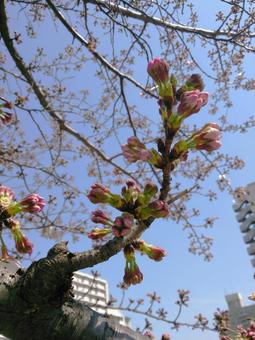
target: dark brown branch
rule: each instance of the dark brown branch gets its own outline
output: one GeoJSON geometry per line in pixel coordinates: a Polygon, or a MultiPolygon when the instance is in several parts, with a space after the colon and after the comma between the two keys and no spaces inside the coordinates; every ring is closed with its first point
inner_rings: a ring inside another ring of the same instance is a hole
{"type": "Polygon", "coordinates": [[[123,73],[111,64],[102,56],[94,49],[91,49],[89,42],[76,31],[67,21],[63,15],[50,0],[46,0],[47,3],[52,10],[56,16],[62,23],[71,34],[76,39],[89,50],[96,59],[97,60],[104,66],[119,77],[127,80],[147,94],[155,98],[157,98],[157,96],[148,90],[132,78],[129,76],[123,73]]]}
{"type": "MultiPolygon", "coordinates": [[[[65,289],[70,287],[64,287],[60,270],[56,273],[52,271],[50,257],[54,262],[54,256],[49,255],[48,258],[40,260],[34,264],[25,272],[21,269],[15,274],[9,272],[8,269],[1,267],[0,286],[0,325],[1,333],[13,340],[89,340],[96,340],[100,339],[111,340],[116,339],[145,340],[145,337],[129,328],[122,326],[113,318],[109,317],[105,317],[94,311],[84,304],[76,301],[69,297],[65,296],[65,289]],[[58,301],[61,296],[63,301],[58,301]]],[[[55,254],[56,257],[61,256],[61,251],[55,254]]],[[[64,275],[64,282],[68,281],[68,277],[64,275]]],[[[71,284],[71,277],[69,274],[69,284],[71,284]]]]}
{"type": "MultiPolygon", "coordinates": [[[[150,16],[143,12],[138,10],[132,10],[116,4],[116,3],[104,0],[86,0],[86,3],[90,3],[96,5],[100,5],[112,10],[112,11],[123,15],[132,18],[142,21],[146,23],[150,23],[154,25],[181,32],[188,33],[193,33],[209,39],[214,39],[222,37],[225,37],[227,40],[233,36],[235,36],[239,33],[235,31],[215,30],[211,30],[179,24],[172,23],[166,20],[161,19],[153,16],[150,16]]],[[[254,38],[255,34],[253,33],[249,33],[249,38],[254,38]]]]}
{"type": "Polygon", "coordinates": [[[133,131],[134,136],[137,136],[136,130],[133,122],[129,108],[129,107],[124,90],[123,78],[120,78],[120,89],[123,100],[126,110],[128,117],[129,122],[131,127],[133,131]]]}

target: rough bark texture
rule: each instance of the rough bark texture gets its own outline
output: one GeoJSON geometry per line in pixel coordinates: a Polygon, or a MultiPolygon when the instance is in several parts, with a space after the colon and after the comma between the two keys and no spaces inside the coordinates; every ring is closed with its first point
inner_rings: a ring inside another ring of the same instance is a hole
{"type": "Polygon", "coordinates": [[[47,257],[33,263],[26,271],[19,269],[16,273],[12,273],[6,266],[1,266],[0,287],[0,333],[13,340],[54,340],[69,340],[120,339],[140,340],[148,338],[128,328],[120,325],[113,317],[105,317],[99,314],[84,304],[78,302],[73,299],[71,286],[72,278],[72,273],[62,266],[57,267],[56,265],[60,259],[67,256],[71,256],[66,247],[66,243],[62,242],[54,247],[50,250],[47,257]]]}

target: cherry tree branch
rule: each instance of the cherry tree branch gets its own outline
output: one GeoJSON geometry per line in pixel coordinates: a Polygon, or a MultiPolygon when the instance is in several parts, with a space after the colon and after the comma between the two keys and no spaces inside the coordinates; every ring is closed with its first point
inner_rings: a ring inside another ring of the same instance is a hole
{"type": "MultiPolygon", "coordinates": [[[[130,9],[119,5],[113,2],[105,0],[86,0],[86,3],[91,3],[91,4],[103,6],[113,11],[113,12],[121,14],[125,16],[133,18],[146,23],[150,23],[154,25],[181,32],[187,33],[191,33],[199,35],[208,39],[216,39],[216,38],[220,39],[225,38],[226,42],[230,39],[234,38],[239,35],[242,35],[243,31],[239,32],[235,31],[219,30],[211,30],[197,27],[193,27],[181,24],[173,23],[163,19],[154,16],[150,16],[142,10],[135,9],[130,9]]],[[[255,38],[255,33],[248,33],[249,38],[255,38]]]]}
{"type": "Polygon", "coordinates": [[[139,88],[145,93],[155,98],[157,98],[157,96],[150,91],[148,90],[135,80],[131,77],[123,73],[111,64],[102,56],[94,49],[90,47],[89,41],[88,41],[77,32],[67,21],[64,16],[57,8],[52,2],[51,0],[46,0],[47,3],[52,10],[56,16],[62,23],[71,34],[76,39],[89,50],[92,54],[103,66],[108,68],[108,69],[119,77],[127,80],[137,87],[139,88]]]}

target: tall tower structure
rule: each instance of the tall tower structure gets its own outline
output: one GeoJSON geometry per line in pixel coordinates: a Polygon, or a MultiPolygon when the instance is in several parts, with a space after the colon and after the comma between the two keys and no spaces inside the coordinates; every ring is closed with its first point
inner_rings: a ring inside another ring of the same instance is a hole
{"type": "MultiPolygon", "coordinates": [[[[243,239],[247,247],[248,254],[250,255],[251,261],[252,266],[255,267],[255,182],[248,184],[243,192],[241,192],[236,202],[233,206],[233,208],[236,214],[236,218],[239,223],[240,230],[243,235],[243,239]]],[[[228,306],[230,325],[231,329],[235,330],[238,325],[244,326],[245,328],[249,326],[249,321],[254,320],[255,316],[255,304],[245,305],[242,297],[240,293],[234,293],[225,296],[226,301],[228,306]]]]}
{"type": "Polygon", "coordinates": [[[247,184],[245,192],[238,202],[233,205],[233,208],[236,213],[236,218],[240,225],[240,229],[243,234],[243,240],[247,245],[247,249],[248,253],[251,257],[251,262],[253,267],[255,267],[255,182],[247,184]]]}

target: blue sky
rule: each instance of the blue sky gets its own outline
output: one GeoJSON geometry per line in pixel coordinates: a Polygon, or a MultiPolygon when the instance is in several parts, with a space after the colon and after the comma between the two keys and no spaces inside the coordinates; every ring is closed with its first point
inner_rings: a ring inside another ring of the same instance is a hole
{"type": "MultiPolygon", "coordinates": [[[[192,322],[194,316],[201,312],[210,319],[217,308],[227,309],[224,296],[231,293],[239,292],[246,298],[254,289],[253,269],[232,208],[232,198],[227,192],[219,193],[218,200],[210,203],[198,197],[193,198],[192,207],[199,207],[204,217],[211,216],[217,216],[218,218],[213,229],[209,229],[204,232],[214,238],[213,252],[214,256],[211,262],[204,262],[202,257],[191,255],[188,251],[188,244],[187,233],[182,230],[182,224],[178,225],[171,221],[158,220],[144,235],[144,239],[150,243],[157,244],[167,250],[168,256],[161,262],[157,263],[138,257],[138,262],[144,275],[144,281],[139,285],[130,288],[127,295],[133,298],[145,297],[148,292],[156,291],[162,298],[164,308],[168,310],[168,316],[174,318],[177,309],[174,303],[177,298],[177,289],[188,289],[191,293],[189,308],[185,309],[179,321],[192,322]]],[[[242,186],[254,181],[255,155],[253,151],[255,141],[253,128],[245,134],[232,134],[226,133],[223,137],[223,150],[230,155],[237,155],[244,159],[246,164],[243,170],[233,172],[230,179],[233,187],[242,186]]],[[[109,283],[111,293],[116,296],[121,294],[116,288],[116,284],[120,282],[123,275],[124,262],[122,254],[118,254],[108,261],[95,267],[109,283]]],[[[254,92],[237,91],[232,94],[233,107],[229,109],[229,115],[233,121],[240,121],[254,114],[254,92]]],[[[172,333],[172,340],[218,340],[218,334],[210,332],[204,333],[182,329],[178,332],[172,331],[167,324],[154,322],[154,329],[157,336],[166,331],[172,333]]],[[[59,46],[64,38],[71,44],[73,40],[63,32],[53,33],[53,27],[40,25],[38,31],[40,40],[48,43],[48,50],[54,55],[57,47],[54,37],[60,35],[59,46]]],[[[216,9],[215,2],[194,1],[195,4],[200,6],[201,15],[200,26],[207,25],[213,27],[214,23],[208,14],[216,9]]],[[[39,238],[37,233],[33,232],[30,236],[35,244],[35,255],[39,252],[37,258],[45,255],[54,242],[39,238]]],[[[70,240],[69,246],[71,251],[82,251],[90,248],[90,241],[84,238],[74,245],[70,240]]],[[[91,183],[83,176],[80,165],[83,161],[75,164],[77,170],[77,181],[83,186],[83,190],[88,189],[91,183]]],[[[192,117],[192,123],[196,124],[212,120],[204,108],[199,115],[192,117]]],[[[80,82],[85,81],[91,71],[87,69],[77,77],[75,90],[78,90],[80,82]]],[[[29,57],[33,47],[25,41],[20,50],[23,55],[29,57]],[[23,45],[31,47],[25,49],[23,45]]],[[[254,74],[254,56],[247,59],[246,68],[254,74]]],[[[193,52],[201,63],[206,65],[205,56],[195,48],[193,52]]],[[[216,190],[215,181],[218,175],[215,173],[208,181],[206,185],[216,190]]],[[[141,327],[141,318],[132,313],[132,325],[141,327]]],[[[155,41],[151,46],[155,57],[161,53],[158,45],[155,41]]],[[[146,64],[140,57],[138,75],[146,70],[146,64]]],[[[143,104],[144,112],[149,112],[152,108],[146,100],[143,104]]],[[[225,107],[220,107],[220,112],[225,113],[225,107]]],[[[30,124],[28,120],[24,120],[24,124],[30,124]]],[[[215,118],[221,115],[219,111],[215,118]]],[[[94,208],[88,203],[88,207],[94,208]]],[[[212,85],[208,84],[210,90],[212,85]]]]}

